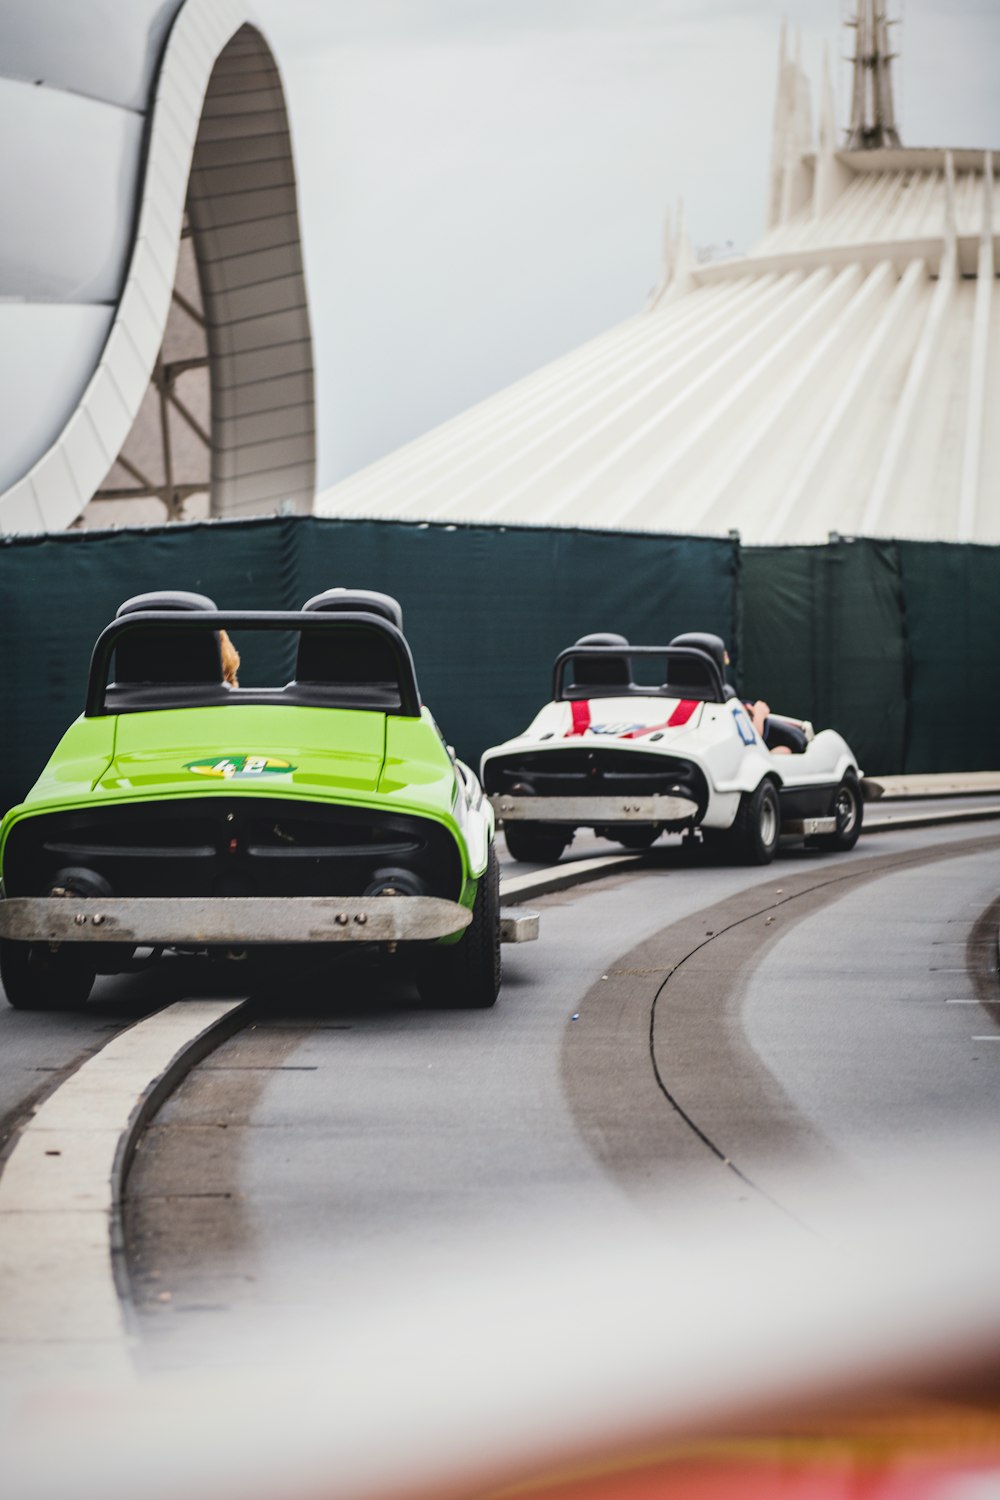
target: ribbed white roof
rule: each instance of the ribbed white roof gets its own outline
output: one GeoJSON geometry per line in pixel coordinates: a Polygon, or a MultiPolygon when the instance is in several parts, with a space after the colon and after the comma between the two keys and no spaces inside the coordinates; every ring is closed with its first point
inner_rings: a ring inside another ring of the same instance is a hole
{"type": "Polygon", "coordinates": [[[1000,298],[994,295],[998,255],[991,153],[890,147],[837,152],[831,89],[825,85],[818,149],[812,143],[807,89],[799,65],[782,57],[768,232],[748,257],[697,266],[682,232],[671,243],[664,285],[648,310],[324,493],[316,504],[321,515],[635,528],[674,532],[740,532],[746,542],[825,540],[829,532],[1000,542],[1000,424],[987,419],[1000,397],[1000,298]]]}

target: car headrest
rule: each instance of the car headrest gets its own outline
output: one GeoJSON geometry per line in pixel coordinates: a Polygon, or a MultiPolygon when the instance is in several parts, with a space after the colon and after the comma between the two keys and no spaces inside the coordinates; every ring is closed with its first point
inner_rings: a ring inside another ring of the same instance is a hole
{"type": "MultiPolygon", "coordinates": [[[[607,687],[628,686],[631,681],[631,667],[627,656],[604,656],[591,658],[582,657],[573,661],[574,685],[578,687],[607,687]]],[[[627,638],[617,633],[593,633],[580,638],[573,645],[583,648],[590,647],[628,646],[627,638]]]]}
{"type": "Polygon", "coordinates": [[[344,612],[373,614],[385,619],[402,631],[403,625],[402,607],[396,599],[386,594],[370,590],[349,590],[345,588],[332,588],[312,597],[301,608],[306,612],[344,612]]]}
{"type": "Polygon", "coordinates": [[[177,610],[202,610],[215,611],[217,607],[214,601],[205,595],[184,591],[152,591],[129,598],[121,604],[116,612],[116,618],[137,612],[177,610]]]}
{"type": "MultiPolygon", "coordinates": [[[[715,661],[723,681],[725,696],[728,698],[736,696],[735,691],[725,680],[726,666],[726,649],[724,641],[717,635],[705,632],[689,632],[678,635],[668,643],[673,647],[687,647],[703,651],[715,661]]],[[[687,671],[688,675],[695,669],[688,667],[687,671]]],[[[672,666],[671,677],[675,675],[672,666]]],[[[681,685],[680,678],[677,685],[681,685]]]]}
{"type": "MultiPolygon", "coordinates": [[[[176,632],[153,627],[138,629],[123,636],[115,647],[115,680],[117,684],[217,684],[223,681],[221,650],[218,633],[212,630],[176,632]]],[[[208,596],[182,591],[153,591],[127,599],[116,612],[116,617],[151,611],[213,611],[217,607],[208,596]]]]}
{"type": "Polygon", "coordinates": [[[391,683],[398,679],[397,663],[390,641],[370,628],[347,624],[342,628],[327,632],[302,632],[299,639],[295,676],[296,683],[329,686],[362,686],[391,683]]]}
{"type": "Polygon", "coordinates": [[[673,647],[689,647],[703,651],[714,659],[721,673],[725,671],[725,660],[726,650],[724,642],[718,635],[705,632],[687,632],[674,637],[668,644],[673,647]]]}

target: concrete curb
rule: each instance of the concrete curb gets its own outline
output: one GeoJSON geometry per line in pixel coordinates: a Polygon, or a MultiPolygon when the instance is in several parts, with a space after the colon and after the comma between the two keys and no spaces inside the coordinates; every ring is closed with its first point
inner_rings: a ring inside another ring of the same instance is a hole
{"type": "Polygon", "coordinates": [[[500,893],[502,902],[515,898],[519,901],[528,900],[602,878],[617,868],[630,868],[645,856],[637,854],[609,854],[580,860],[501,880],[500,893]]]}
{"type": "Polygon", "coordinates": [[[867,816],[862,828],[862,834],[898,829],[926,827],[1000,818],[1000,804],[982,807],[968,808],[911,814],[901,813],[878,814],[872,821],[867,816]]]}
{"type": "Polygon", "coordinates": [[[125,1180],[142,1128],[187,1071],[239,1025],[245,999],[178,1002],[120,1032],[53,1092],[21,1130],[0,1177],[0,1350],[16,1354],[9,1367],[41,1380],[67,1371],[120,1381],[131,1376],[127,1299],[124,1292],[121,1211],[125,1180]]]}
{"type": "MultiPolygon", "coordinates": [[[[650,862],[646,854],[615,853],[576,861],[509,878],[501,882],[501,899],[529,900],[603,878],[619,869],[626,869],[638,865],[642,868],[656,868],[655,862],[650,862]]],[[[903,829],[1000,819],[1000,804],[970,808],[939,809],[933,812],[910,814],[903,812],[872,816],[867,813],[860,835],[903,829]]],[[[649,853],[656,854],[656,845],[649,853]]]]}
{"type": "Polygon", "coordinates": [[[248,999],[230,1001],[200,1002],[179,1001],[160,1014],[186,1010],[191,1004],[219,1006],[218,1014],[185,1042],[160,1072],[149,1080],[138,1097],[119,1139],[111,1170],[112,1197],[110,1227],[111,1265],[119,1297],[127,1317],[132,1313],[131,1288],[125,1255],[123,1216],[127,1177],[145,1127],[192,1069],[241,1027],[248,999]]]}
{"type": "Polygon", "coordinates": [[[967,797],[977,795],[1000,794],[1000,771],[946,773],[873,775],[868,778],[882,785],[884,789],[883,801],[904,801],[927,797],[967,797]]]}

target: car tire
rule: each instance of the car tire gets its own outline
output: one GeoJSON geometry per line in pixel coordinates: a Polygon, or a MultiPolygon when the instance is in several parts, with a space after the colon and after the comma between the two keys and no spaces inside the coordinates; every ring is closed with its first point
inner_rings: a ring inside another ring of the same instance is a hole
{"type": "Polygon", "coordinates": [[[417,973],[417,987],[422,1001],[429,1005],[460,1009],[488,1009],[494,1005],[499,994],[502,972],[500,929],[499,868],[495,848],[491,843],[487,868],[479,882],[474,904],[472,921],[458,941],[452,944],[434,946],[421,956],[417,973]]]}
{"type": "Polygon", "coordinates": [[[643,852],[652,846],[659,836],[661,829],[644,825],[637,825],[632,827],[618,829],[613,835],[614,840],[627,850],[635,852],[643,852]]]}
{"type": "Polygon", "coordinates": [[[512,822],[503,826],[508,851],[512,858],[520,862],[550,864],[557,862],[572,840],[573,830],[540,823],[524,822],[512,822]]]}
{"type": "Polygon", "coordinates": [[[858,777],[852,769],[845,773],[835,795],[832,810],[837,822],[837,828],[834,833],[815,836],[809,843],[814,847],[832,852],[847,852],[856,845],[862,829],[864,809],[864,801],[858,777]]]}
{"type": "Polygon", "coordinates": [[[773,781],[764,778],[753,792],[743,794],[731,833],[732,842],[738,859],[744,864],[765,865],[772,861],[777,850],[780,831],[781,817],[779,796],[773,781]]]}
{"type": "Polygon", "coordinates": [[[90,994],[95,978],[94,966],[77,952],[79,945],[63,946],[54,953],[47,944],[0,940],[0,979],[9,1004],[16,1009],[30,1011],[54,1011],[78,1009],[84,1005],[90,994]]]}

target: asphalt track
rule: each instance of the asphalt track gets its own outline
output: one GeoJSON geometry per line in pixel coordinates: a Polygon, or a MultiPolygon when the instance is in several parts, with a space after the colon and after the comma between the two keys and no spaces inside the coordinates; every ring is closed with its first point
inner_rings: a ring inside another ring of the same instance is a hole
{"type": "MultiPolygon", "coordinates": [[[[129,1179],[127,1227],[130,1288],[148,1366],[191,1366],[297,1332],[315,1310],[350,1300],[357,1273],[380,1265],[393,1280],[428,1269],[460,1272],[470,1245],[568,1213],[628,1231],[655,1217],[674,1223],[674,1201],[715,1215],[724,1232],[760,1216],[806,1234],[831,1229],[824,1194],[811,1188],[813,1167],[875,1180],[956,1128],[996,1148],[998,825],[987,817],[948,826],[898,826],[981,806],[982,796],[870,807],[868,832],[853,855],[832,857],[789,848],[766,870],[736,868],[670,841],[595,881],[543,898],[543,942],[506,951],[506,986],[494,1013],[429,1012],[404,983],[387,983],[362,965],[330,975],[303,971],[264,982],[243,966],[172,961],[143,976],[102,980],[82,1014],[31,1017],[0,1006],[0,1115],[8,1135],[64,1078],[124,1027],[181,996],[251,995],[251,1024],[208,1056],[152,1123],[129,1179]]],[[[612,852],[607,842],[578,837],[562,868],[612,852]]],[[[531,867],[506,865],[507,880],[531,867]]]]}
{"type": "MultiPolygon", "coordinates": [[[[734,1228],[755,1216],[778,1216],[793,1233],[825,1233],[824,1206],[802,1164],[877,1181],[915,1147],[956,1129],[1000,1146],[997,956],[1000,826],[986,822],[870,833],[848,857],[789,850],[763,870],[730,867],[667,845],[649,863],[534,902],[544,912],[541,943],[505,950],[505,986],[495,1012],[428,1011],[404,984],[387,984],[363,968],[325,979],[295,975],[254,995],[253,1022],[195,1069],[148,1129],[130,1176],[126,1226],[132,1290],[147,1361],[153,1367],[229,1357],[241,1338],[308,1319],[311,1308],[349,1302],[357,1275],[376,1260],[402,1281],[422,1265],[448,1269],[455,1244],[568,1211],[627,1228],[652,1213],[669,1218],[672,1189],[734,1228]]],[[[97,1006],[146,1004],[134,993],[97,1006]]],[[[82,1020],[71,1044],[93,1044],[82,1020]]]]}

